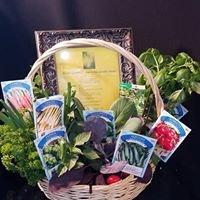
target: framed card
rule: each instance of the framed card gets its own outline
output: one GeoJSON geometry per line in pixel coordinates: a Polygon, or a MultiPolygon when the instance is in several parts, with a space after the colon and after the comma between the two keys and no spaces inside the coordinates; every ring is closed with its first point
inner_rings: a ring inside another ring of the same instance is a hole
{"type": "MultiPolygon", "coordinates": [[[[42,74],[44,88],[48,89],[52,95],[57,94],[63,94],[63,93],[67,86],[67,82],[71,82],[77,91],[77,95],[87,108],[93,107],[95,109],[108,109],[111,102],[119,96],[119,87],[120,81],[129,82],[134,82],[135,78],[135,71],[132,64],[116,52],[110,50],[102,47],[77,47],[75,48],[69,48],[63,51],[57,53],[43,63],[41,74],[42,74]],[[96,98],[101,99],[106,98],[105,102],[100,103],[96,98]]],[[[114,29],[73,30],[39,31],[35,32],[36,43],[38,56],[39,56],[58,42],[79,38],[86,38],[101,39],[112,42],[121,46],[127,50],[133,51],[132,30],[131,28],[116,28],[114,29]]]]}
{"type": "Polygon", "coordinates": [[[58,78],[57,86],[59,94],[63,94],[67,88],[67,82],[71,82],[72,86],[76,91],[76,95],[81,101],[86,109],[109,109],[111,105],[119,96],[119,89],[121,73],[119,69],[119,57],[118,53],[109,49],[101,47],[83,47],[79,48],[69,48],[56,53],[54,57],[56,65],[57,78],[58,78]]]}

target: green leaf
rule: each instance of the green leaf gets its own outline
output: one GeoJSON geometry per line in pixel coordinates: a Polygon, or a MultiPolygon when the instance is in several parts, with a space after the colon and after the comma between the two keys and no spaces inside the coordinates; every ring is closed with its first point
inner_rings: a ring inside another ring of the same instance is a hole
{"type": "Polygon", "coordinates": [[[42,79],[40,75],[38,73],[34,78],[34,82],[32,82],[36,85],[41,86],[42,84],[42,79]]]}
{"type": "Polygon", "coordinates": [[[177,65],[181,65],[185,64],[190,57],[189,56],[189,55],[183,52],[181,53],[180,53],[176,56],[175,61],[177,64],[177,65]]]}
{"type": "Polygon", "coordinates": [[[0,100],[0,101],[5,109],[5,111],[8,117],[12,120],[16,127],[17,128],[21,128],[25,129],[27,128],[26,123],[25,123],[21,113],[19,113],[19,112],[16,108],[12,107],[14,108],[12,109],[2,100],[0,100]]]}
{"type": "Polygon", "coordinates": [[[13,121],[6,115],[2,112],[0,112],[0,120],[10,127],[14,130],[16,129],[16,126],[14,122],[13,124],[13,121]]]}
{"type": "Polygon", "coordinates": [[[69,118],[67,115],[68,113],[68,109],[66,105],[67,99],[67,94],[65,91],[63,95],[64,97],[64,122],[65,126],[68,126],[69,118]]]}
{"type": "Polygon", "coordinates": [[[78,161],[75,166],[75,168],[80,168],[84,166],[84,163],[78,161]]]}
{"type": "Polygon", "coordinates": [[[192,82],[191,85],[191,89],[198,94],[200,94],[200,82],[192,82]]]}
{"type": "Polygon", "coordinates": [[[129,99],[125,97],[122,97],[118,99],[111,105],[110,110],[111,110],[115,113],[114,114],[116,120],[117,118],[123,110],[126,105],[128,104],[129,100],[129,99]]]}
{"type": "Polygon", "coordinates": [[[145,85],[146,83],[146,81],[143,74],[141,74],[137,77],[136,78],[136,84],[141,85],[145,85]]]}
{"type": "Polygon", "coordinates": [[[81,116],[83,122],[83,110],[85,110],[84,106],[83,105],[78,98],[74,97],[73,96],[73,100],[76,106],[80,116],[81,116]]]}
{"type": "Polygon", "coordinates": [[[67,102],[67,107],[70,108],[71,104],[72,96],[71,98],[72,87],[70,82],[68,82],[68,86],[67,95],[67,99],[66,104],[67,102]]]}
{"type": "Polygon", "coordinates": [[[75,138],[75,142],[74,140],[75,146],[77,146],[82,145],[87,142],[90,138],[91,136],[91,132],[85,132],[78,134],[75,138]]]}
{"type": "Polygon", "coordinates": [[[181,104],[185,99],[185,95],[186,97],[184,90],[182,89],[180,90],[178,90],[172,93],[169,97],[169,104],[173,104],[175,106],[181,104]]]}
{"type": "Polygon", "coordinates": [[[58,166],[57,172],[59,177],[68,171],[68,165],[64,165],[62,164],[58,166]]]}
{"type": "Polygon", "coordinates": [[[187,65],[190,70],[193,74],[198,74],[199,68],[199,66],[197,62],[192,62],[194,63],[191,63],[187,65]]]}
{"type": "Polygon", "coordinates": [[[184,69],[179,69],[181,70],[177,71],[176,76],[176,80],[179,81],[183,79],[184,79],[188,80],[190,76],[190,70],[185,68],[182,68],[184,69]]]}
{"type": "Polygon", "coordinates": [[[162,61],[166,64],[164,65],[169,65],[174,63],[175,61],[173,57],[169,55],[164,55],[163,58],[164,60],[162,61]]]}
{"type": "Polygon", "coordinates": [[[159,56],[159,52],[157,50],[153,49],[148,49],[150,50],[146,50],[148,51],[143,53],[139,56],[139,59],[143,62],[145,66],[149,68],[154,67],[156,67],[157,69],[159,61],[158,60],[159,56]]]}
{"type": "Polygon", "coordinates": [[[79,158],[79,156],[75,155],[69,160],[68,169],[69,171],[75,166],[79,158]]]}
{"type": "Polygon", "coordinates": [[[159,55],[158,59],[158,63],[161,64],[163,61],[164,60],[162,55],[159,55]]]}
{"type": "Polygon", "coordinates": [[[160,161],[159,157],[155,154],[153,152],[151,159],[152,162],[156,167],[160,161]]]}
{"type": "Polygon", "coordinates": [[[123,108],[123,109],[120,113],[116,120],[115,119],[115,124],[117,132],[118,132],[121,127],[124,126],[124,125],[130,117],[134,117],[138,115],[136,107],[134,102],[130,100],[123,108]]]}
{"type": "Polygon", "coordinates": [[[160,86],[165,82],[166,78],[166,75],[165,77],[167,70],[165,67],[164,69],[160,70],[154,78],[154,79],[158,86],[160,86]]]}
{"type": "Polygon", "coordinates": [[[67,158],[67,150],[66,143],[67,145],[66,140],[62,139],[60,141],[61,155],[61,160],[64,164],[66,162],[67,158]]]}
{"type": "Polygon", "coordinates": [[[98,154],[97,155],[96,151],[89,147],[85,147],[87,148],[84,148],[83,153],[84,156],[90,160],[92,160],[100,158],[98,154]]]}
{"type": "Polygon", "coordinates": [[[76,148],[78,147],[73,147],[72,149],[72,153],[77,154],[83,154],[81,150],[82,149],[76,148]]]}

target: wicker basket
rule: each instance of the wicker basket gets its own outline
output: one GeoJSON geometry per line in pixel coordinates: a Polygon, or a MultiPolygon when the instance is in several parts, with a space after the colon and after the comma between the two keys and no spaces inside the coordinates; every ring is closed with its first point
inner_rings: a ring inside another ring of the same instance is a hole
{"type": "MultiPolygon", "coordinates": [[[[84,200],[88,199],[97,200],[110,200],[114,199],[127,200],[132,200],[142,192],[150,182],[146,183],[146,184],[138,182],[136,178],[131,175],[117,183],[111,185],[95,186],[92,187],[92,193],[91,193],[88,185],[77,185],[73,186],[69,189],[63,189],[56,193],[51,193],[48,188],[48,180],[43,180],[38,183],[39,188],[43,191],[47,198],[54,200],[79,200],[77,199],[84,200]]],[[[115,44],[101,40],[95,39],[84,39],[76,39],[68,41],[61,42],[57,44],[45,52],[37,59],[28,75],[27,74],[27,79],[33,79],[35,74],[42,65],[44,61],[58,51],[71,47],[90,46],[96,46],[105,47],[115,51],[119,53],[126,58],[135,65],[140,72],[143,73],[151,87],[153,92],[155,96],[155,100],[157,115],[159,116],[164,106],[162,99],[160,95],[159,90],[150,72],[136,56],[130,52],[115,44]]],[[[155,167],[151,164],[154,173],[155,167]]]]}

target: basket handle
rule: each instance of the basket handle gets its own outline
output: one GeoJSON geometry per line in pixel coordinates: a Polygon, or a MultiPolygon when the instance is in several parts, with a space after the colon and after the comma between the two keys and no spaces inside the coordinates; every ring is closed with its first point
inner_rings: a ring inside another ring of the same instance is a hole
{"type": "Polygon", "coordinates": [[[74,47],[95,46],[99,46],[107,48],[115,51],[119,53],[126,58],[135,65],[138,69],[145,77],[150,85],[155,96],[155,100],[156,106],[157,115],[158,117],[161,113],[164,107],[163,101],[160,95],[159,89],[158,88],[154,80],[150,70],[144,66],[144,64],[132,53],[126,50],[120,46],[113,43],[97,39],[93,39],[77,38],[79,39],[75,39],[58,43],[46,51],[36,60],[26,78],[29,79],[33,79],[33,78],[35,74],[42,65],[45,60],[57,52],[66,48],[74,47]]]}

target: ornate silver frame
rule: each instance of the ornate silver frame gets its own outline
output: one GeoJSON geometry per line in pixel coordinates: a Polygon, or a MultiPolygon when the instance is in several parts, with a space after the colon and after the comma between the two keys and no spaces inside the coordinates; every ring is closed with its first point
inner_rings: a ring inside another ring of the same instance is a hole
{"type": "MultiPolygon", "coordinates": [[[[63,30],[41,31],[35,31],[35,37],[38,57],[54,45],[59,42],[73,39],[78,38],[86,38],[101,39],[107,41],[112,42],[121,46],[125,49],[129,51],[133,52],[133,48],[132,29],[130,28],[112,28],[110,29],[95,29],[73,30],[63,30]]],[[[49,90],[51,94],[57,94],[58,90],[57,81],[56,68],[53,56],[44,62],[42,68],[43,86],[49,90]]],[[[127,82],[135,82],[135,70],[133,64],[121,56],[121,67],[122,81],[127,82]]]]}

